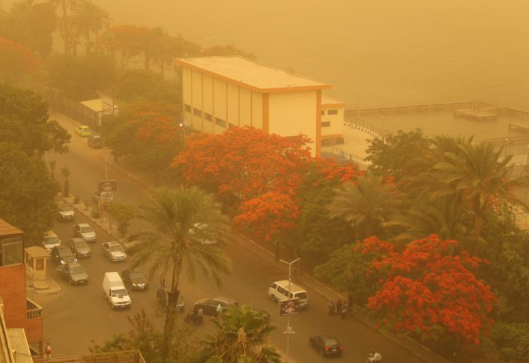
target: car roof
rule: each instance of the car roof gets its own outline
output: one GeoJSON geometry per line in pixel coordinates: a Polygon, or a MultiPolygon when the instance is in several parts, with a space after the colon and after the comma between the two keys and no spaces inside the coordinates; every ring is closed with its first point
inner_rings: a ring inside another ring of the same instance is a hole
{"type": "MultiPolygon", "coordinates": [[[[300,286],[295,284],[296,283],[291,282],[290,285],[290,291],[294,293],[300,291],[306,291],[305,289],[300,286]]],[[[288,280],[281,280],[279,281],[275,281],[274,283],[286,289],[288,288],[289,282],[288,280]]]]}
{"type": "Polygon", "coordinates": [[[115,241],[108,241],[110,242],[106,242],[109,246],[112,245],[118,245],[122,246],[121,245],[119,242],[115,241]]]}
{"type": "Polygon", "coordinates": [[[75,238],[71,238],[70,241],[74,243],[79,243],[81,242],[86,243],[83,239],[78,237],[73,237],[75,238]]]}
{"type": "Polygon", "coordinates": [[[52,231],[47,231],[43,233],[43,237],[57,237],[57,235],[52,231]]]}
{"type": "Polygon", "coordinates": [[[212,300],[222,301],[228,304],[235,304],[235,300],[227,297],[216,297],[211,299],[212,300]]]}
{"type": "Polygon", "coordinates": [[[87,223],[81,223],[77,224],[77,226],[82,227],[92,227],[87,223]]]}

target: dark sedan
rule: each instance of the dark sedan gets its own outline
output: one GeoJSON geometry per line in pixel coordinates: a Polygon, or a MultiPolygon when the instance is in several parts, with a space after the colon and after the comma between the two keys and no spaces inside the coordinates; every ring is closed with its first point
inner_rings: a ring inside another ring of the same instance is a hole
{"type": "Polygon", "coordinates": [[[317,350],[322,357],[327,356],[341,356],[343,352],[343,347],[336,338],[328,336],[323,336],[317,335],[319,336],[314,336],[309,338],[309,342],[312,347],[317,350]]]}
{"type": "Polygon", "coordinates": [[[147,290],[148,286],[148,282],[146,276],[142,271],[138,270],[133,270],[125,269],[121,274],[123,282],[125,283],[126,287],[132,290],[147,290]]]}
{"type": "Polygon", "coordinates": [[[202,299],[197,301],[194,308],[197,309],[202,308],[204,314],[212,315],[216,315],[217,308],[220,303],[224,313],[228,308],[229,308],[237,304],[233,299],[222,297],[215,297],[217,298],[206,299],[202,299]]]}
{"type": "Polygon", "coordinates": [[[73,285],[84,284],[88,284],[88,275],[83,267],[78,263],[71,263],[69,264],[61,265],[56,268],[56,271],[66,280],[73,285]]]}
{"type": "Polygon", "coordinates": [[[87,258],[91,257],[91,250],[87,243],[81,238],[71,238],[66,244],[68,248],[72,251],[77,258],[87,258]]]}
{"type": "Polygon", "coordinates": [[[77,260],[74,255],[68,247],[63,245],[59,245],[54,247],[51,252],[51,258],[54,263],[63,265],[66,264],[77,262],[77,260]]]}

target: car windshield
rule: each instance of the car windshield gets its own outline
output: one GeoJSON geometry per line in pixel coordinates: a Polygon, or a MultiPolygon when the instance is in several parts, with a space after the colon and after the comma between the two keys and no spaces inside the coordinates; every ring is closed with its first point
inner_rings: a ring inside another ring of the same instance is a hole
{"type": "Polygon", "coordinates": [[[45,239],[44,242],[46,245],[50,245],[59,244],[60,242],[59,238],[57,237],[49,237],[45,239]]]}
{"type": "Polygon", "coordinates": [[[61,255],[64,259],[64,257],[69,257],[73,256],[72,252],[68,249],[65,248],[61,250],[61,255]]]}
{"type": "Polygon", "coordinates": [[[338,345],[338,343],[335,339],[331,338],[324,338],[324,344],[328,346],[338,345]]]}
{"type": "Polygon", "coordinates": [[[59,205],[59,210],[62,211],[71,211],[72,209],[69,205],[61,204],[63,205],[59,205]]]}
{"type": "Polygon", "coordinates": [[[115,252],[121,252],[123,251],[123,247],[119,245],[110,245],[109,248],[110,251],[115,252]]]}
{"type": "Polygon", "coordinates": [[[303,292],[299,293],[297,293],[296,292],[295,297],[301,299],[306,299],[307,297],[307,293],[303,292]]]}
{"type": "Polygon", "coordinates": [[[144,274],[141,272],[132,272],[131,274],[131,278],[134,279],[142,279],[144,278],[144,274]]]}
{"type": "Polygon", "coordinates": [[[77,241],[73,243],[75,244],[74,245],[76,249],[79,249],[88,248],[88,246],[86,242],[82,241],[77,241]]]}
{"type": "Polygon", "coordinates": [[[118,290],[113,290],[112,295],[112,296],[116,297],[117,296],[127,296],[128,294],[126,290],[127,289],[116,289],[118,290]]]}
{"type": "Polygon", "coordinates": [[[81,227],[80,229],[81,233],[87,233],[94,232],[94,229],[92,227],[88,226],[84,227],[81,227]]]}
{"type": "Polygon", "coordinates": [[[70,273],[73,274],[80,274],[85,273],[85,271],[83,267],[79,266],[74,266],[76,267],[71,267],[70,269],[70,273]]]}

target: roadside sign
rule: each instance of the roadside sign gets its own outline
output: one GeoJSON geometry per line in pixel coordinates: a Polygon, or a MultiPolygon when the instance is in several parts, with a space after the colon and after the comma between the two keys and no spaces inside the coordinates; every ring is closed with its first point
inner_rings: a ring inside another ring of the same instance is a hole
{"type": "Polygon", "coordinates": [[[287,315],[295,314],[299,312],[300,310],[300,303],[299,299],[293,299],[289,300],[283,300],[279,301],[280,316],[287,315]]]}
{"type": "Polygon", "coordinates": [[[98,191],[117,191],[117,184],[116,180],[108,180],[104,181],[98,181],[98,191]]]}

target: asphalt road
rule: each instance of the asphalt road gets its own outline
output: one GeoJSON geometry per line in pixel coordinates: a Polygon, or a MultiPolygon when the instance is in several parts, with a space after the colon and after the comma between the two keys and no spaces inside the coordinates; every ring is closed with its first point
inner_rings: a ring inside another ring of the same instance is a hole
{"type": "MultiPolygon", "coordinates": [[[[101,284],[105,272],[127,269],[128,262],[112,263],[101,254],[101,243],[114,239],[92,223],[98,234],[98,241],[91,244],[94,257],[79,261],[86,268],[91,282],[86,286],[70,286],[56,274],[52,262],[48,266],[48,271],[64,289],[57,295],[45,295],[35,294],[28,296],[43,306],[45,337],[52,345],[55,356],[85,354],[93,342],[102,343],[119,333],[128,332],[130,327],[127,317],[144,309],[160,328],[163,323],[163,316],[156,303],[155,294],[159,281],[156,276],[149,291],[141,292],[131,292],[132,309],[123,311],[113,311],[105,301],[101,284]]],[[[375,349],[381,352],[385,362],[416,363],[420,360],[387,338],[354,319],[328,318],[326,299],[309,290],[310,306],[308,310],[291,317],[291,325],[295,332],[290,339],[290,359],[295,362],[322,362],[327,360],[309,347],[308,340],[310,336],[318,334],[329,334],[339,339],[344,347],[344,353],[340,361],[364,363],[370,350],[375,349]]],[[[180,284],[187,309],[199,298],[222,296],[230,297],[242,304],[250,304],[256,308],[268,310],[272,315],[271,322],[279,328],[270,335],[269,343],[285,354],[287,346],[286,334],[287,318],[279,317],[277,304],[267,298],[267,288],[274,281],[288,278],[279,267],[262,259],[239,244],[228,241],[225,250],[233,262],[233,273],[225,279],[223,285],[219,288],[199,274],[195,282],[190,284],[183,275],[180,284]]],[[[71,194],[80,196],[82,201],[90,199],[97,186],[97,181],[105,179],[105,164],[97,155],[100,151],[89,149],[83,139],[73,133],[70,153],[60,155],[52,153],[46,155],[47,160],[57,160],[56,173],[57,180],[62,180],[60,169],[66,166],[70,169],[71,194]]],[[[139,205],[146,194],[139,185],[122,174],[108,167],[108,178],[118,180],[118,190],[114,196],[116,201],[139,205]]],[[[53,229],[63,241],[72,237],[73,222],[57,222],[53,229]]],[[[198,336],[213,329],[212,323],[207,320],[204,326],[192,327],[198,336]]],[[[131,231],[149,227],[139,221],[132,221],[131,231]]],[[[73,131],[73,124],[55,117],[65,127],[73,131]]],[[[78,213],[75,223],[89,221],[78,213]]]]}

